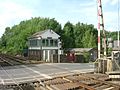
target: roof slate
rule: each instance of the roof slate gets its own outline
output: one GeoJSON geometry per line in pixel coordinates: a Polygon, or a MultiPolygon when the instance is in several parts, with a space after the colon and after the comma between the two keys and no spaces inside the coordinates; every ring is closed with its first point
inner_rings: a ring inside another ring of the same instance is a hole
{"type": "MultiPolygon", "coordinates": [[[[28,38],[37,38],[41,36],[43,34],[49,30],[50,32],[50,29],[45,29],[47,30],[43,30],[35,33],[30,37],[28,38]]],[[[55,32],[52,30],[51,30],[51,31],[55,32]]]]}

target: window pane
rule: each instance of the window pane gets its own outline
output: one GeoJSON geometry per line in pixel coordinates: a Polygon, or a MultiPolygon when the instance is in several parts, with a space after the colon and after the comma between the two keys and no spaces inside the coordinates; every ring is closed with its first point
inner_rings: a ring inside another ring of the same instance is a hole
{"type": "Polygon", "coordinates": [[[50,46],[53,46],[53,40],[50,40],[50,46]]]}
{"type": "Polygon", "coordinates": [[[46,46],[49,46],[49,43],[47,38],[46,41],[46,46]]]}
{"type": "Polygon", "coordinates": [[[37,40],[30,40],[30,46],[37,46],[37,40]]]}
{"type": "Polygon", "coordinates": [[[58,46],[58,43],[56,39],[55,42],[55,46],[58,46]]]}
{"type": "Polygon", "coordinates": [[[45,39],[43,39],[42,42],[42,46],[45,46],[45,39]]]}
{"type": "Polygon", "coordinates": [[[41,46],[41,40],[37,40],[38,46],[41,46]]]}

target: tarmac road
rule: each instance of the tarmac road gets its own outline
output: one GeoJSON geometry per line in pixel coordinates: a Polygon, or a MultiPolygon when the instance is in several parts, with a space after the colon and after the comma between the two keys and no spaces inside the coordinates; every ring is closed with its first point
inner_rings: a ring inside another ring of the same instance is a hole
{"type": "Polygon", "coordinates": [[[28,82],[34,81],[46,78],[52,78],[59,75],[69,74],[78,73],[84,73],[93,72],[94,70],[94,65],[91,63],[48,63],[44,64],[40,64],[26,65],[24,65],[11,66],[1,67],[0,65],[0,83],[1,85],[14,84],[18,84],[28,82]]]}

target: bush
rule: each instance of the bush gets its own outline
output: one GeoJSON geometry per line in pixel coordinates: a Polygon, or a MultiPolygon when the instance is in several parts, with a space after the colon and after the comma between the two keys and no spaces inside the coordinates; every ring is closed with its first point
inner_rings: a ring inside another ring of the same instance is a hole
{"type": "Polygon", "coordinates": [[[84,63],[88,63],[90,58],[90,56],[89,52],[83,52],[84,59],[84,63]]]}

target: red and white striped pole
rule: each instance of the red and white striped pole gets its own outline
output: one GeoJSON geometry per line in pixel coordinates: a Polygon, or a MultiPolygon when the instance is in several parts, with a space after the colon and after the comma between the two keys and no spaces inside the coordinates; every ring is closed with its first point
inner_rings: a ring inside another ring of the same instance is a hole
{"type": "Polygon", "coordinates": [[[103,32],[103,40],[104,40],[103,44],[104,48],[104,57],[106,57],[106,37],[104,28],[104,24],[103,15],[102,8],[102,4],[101,0],[98,0],[98,58],[100,58],[100,28],[102,28],[103,32]]]}
{"type": "Polygon", "coordinates": [[[100,6],[101,8],[101,0],[98,0],[98,59],[100,59],[100,54],[101,50],[100,52],[101,47],[100,42],[100,28],[101,24],[100,26],[100,20],[101,10],[100,6]]]}

